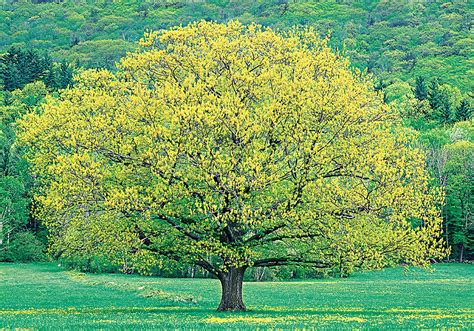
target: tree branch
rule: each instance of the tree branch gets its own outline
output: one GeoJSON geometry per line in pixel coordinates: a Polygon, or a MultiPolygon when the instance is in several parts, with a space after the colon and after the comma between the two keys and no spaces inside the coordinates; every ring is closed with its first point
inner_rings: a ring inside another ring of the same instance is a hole
{"type": "Polygon", "coordinates": [[[195,262],[196,265],[201,267],[211,273],[217,277],[219,276],[220,271],[215,267],[208,262],[204,260],[200,260],[195,262]]]}
{"type": "Polygon", "coordinates": [[[280,224],[280,225],[273,227],[275,228],[268,229],[264,231],[257,233],[251,237],[244,241],[246,242],[243,243],[248,243],[252,241],[256,241],[261,239],[270,234],[284,227],[285,226],[284,224],[280,224]]]}
{"type": "Polygon", "coordinates": [[[155,215],[158,219],[166,222],[169,224],[174,228],[183,234],[192,239],[196,241],[198,241],[200,240],[200,236],[196,234],[185,229],[185,228],[178,224],[171,218],[164,215],[155,215]]]}

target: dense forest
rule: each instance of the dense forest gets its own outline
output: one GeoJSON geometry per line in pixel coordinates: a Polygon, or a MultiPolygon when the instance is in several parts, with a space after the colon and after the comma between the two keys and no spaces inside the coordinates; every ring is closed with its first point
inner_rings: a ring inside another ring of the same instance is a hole
{"type": "MultiPolygon", "coordinates": [[[[443,229],[446,242],[451,249],[450,259],[462,261],[474,258],[473,182],[474,168],[474,132],[472,124],[473,59],[472,6],[468,1],[397,1],[375,0],[347,1],[299,1],[283,0],[261,1],[173,1],[169,0],[143,1],[72,1],[8,0],[0,8],[0,114],[2,122],[0,129],[0,261],[30,261],[46,259],[47,231],[36,218],[33,196],[41,188],[29,172],[28,163],[23,157],[25,147],[15,141],[15,122],[24,114],[35,111],[48,95],[53,98],[58,97],[58,91],[74,84],[73,75],[87,68],[105,68],[113,70],[118,59],[137,48],[137,43],[145,31],[158,30],[201,20],[224,22],[236,19],[245,24],[253,22],[281,31],[304,25],[314,27],[322,38],[329,37],[329,45],[350,59],[353,68],[368,72],[372,76],[374,88],[401,114],[404,125],[418,132],[418,143],[427,154],[432,186],[441,188],[445,194],[443,209],[443,229]]],[[[251,276],[258,279],[300,277],[313,272],[302,268],[283,267],[271,272],[256,268],[251,276]]],[[[76,257],[63,261],[90,270],[115,270],[117,266],[111,266],[100,259],[76,257]]],[[[196,269],[187,267],[170,273],[195,276],[196,269]]],[[[157,274],[167,274],[171,271],[156,270],[157,274]]]]}

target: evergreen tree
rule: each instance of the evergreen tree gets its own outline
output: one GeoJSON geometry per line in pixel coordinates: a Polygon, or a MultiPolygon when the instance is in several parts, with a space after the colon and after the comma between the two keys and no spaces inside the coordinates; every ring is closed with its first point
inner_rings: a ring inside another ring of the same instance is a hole
{"type": "Polygon", "coordinates": [[[50,68],[52,61],[47,55],[40,55],[34,51],[30,50],[23,50],[19,48],[12,47],[4,54],[0,58],[0,79],[3,83],[3,89],[9,91],[20,89],[27,84],[37,80],[43,80],[47,74],[47,70],[50,68]]]}
{"type": "Polygon", "coordinates": [[[7,91],[11,91],[16,89],[21,86],[19,70],[16,64],[18,58],[16,53],[17,53],[16,48],[12,47],[9,51],[4,54],[0,57],[0,78],[2,82],[3,89],[7,91]]]}
{"type": "Polygon", "coordinates": [[[57,87],[57,85],[56,72],[54,68],[53,63],[51,63],[48,69],[48,73],[45,78],[44,81],[45,85],[52,89],[56,89],[57,87]]]}
{"type": "Polygon", "coordinates": [[[452,119],[452,115],[451,106],[448,96],[442,92],[441,96],[440,101],[441,99],[441,105],[438,112],[438,117],[440,121],[441,122],[445,124],[450,123],[452,119]]]}
{"type": "Polygon", "coordinates": [[[57,88],[59,89],[63,89],[73,84],[73,69],[72,65],[63,60],[59,65],[58,68],[57,73],[57,88]]]}
{"type": "Polygon", "coordinates": [[[428,96],[428,90],[427,88],[425,79],[421,76],[420,76],[416,78],[415,88],[414,90],[414,94],[417,99],[421,101],[426,100],[428,96]]]}
{"type": "Polygon", "coordinates": [[[463,99],[460,104],[456,109],[456,111],[455,115],[456,121],[465,121],[470,119],[472,114],[472,108],[469,102],[465,99],[463,99]]]}
{"type": "Polygon", "coordinates": [[[451,122],[452,118],[452,106],[449,97],[446,92],[441,89],[440,84],[438,79],[433,79],[431,82],[430,87],[427,94],[427,98],[429,102],[432,112],[431,110],[430,118],[436,120],[442,123],[447,123],[451,122]]]}
{"type": "Polygon", "coordinates": [[[62,89],[72,84],[73,71],[74,67],[70,64],[64,61],[57,65],[54,64],[50,56],[46,54],[41,55],[34,51],[30,50],[23,50],[19,48],[12,47],[4,54],[0,56],[0,85],[3,85],[3,89],[7,91],[11,91],[23,88],[27,84],[32,82],[41,80],[52,90],[62,89]]]}
{"type": "Polygon", "coordinates": [[[427,95],[427,98],[429,102],[430,106],[433,110],[437,110],[441,108],[442,104],[442,99],[441,92],[439,88],[439,80],[435,78],[431,81],[427,95]]]}

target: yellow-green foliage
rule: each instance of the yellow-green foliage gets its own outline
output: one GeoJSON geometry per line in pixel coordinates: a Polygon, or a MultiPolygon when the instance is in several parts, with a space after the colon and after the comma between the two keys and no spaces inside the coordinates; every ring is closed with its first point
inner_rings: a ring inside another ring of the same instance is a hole
{"type": "Polygon", "coordinates": [[[117,74],[103,70],[82,72],[73,88],[64,91],[59,99],[50,98],[39,113],[31,113],[21,121],[21,139],[30,146],[30,159],[43,185],[37,200],[40,206],[38,214],[50,228],[53,250],[71,254],[102,253],[129,260],[145,268],[162,258],[195,262],[215,273],[233,266],[307,263],[328,266],[337,265],[347,272],[356,267],[377,268],[402,260],[410,264],[426,264],[430,257],[438,258],[445,254],[439,235],[441,221],[436,205],[441,199],[440,193],[429,191],[424,153],[412,147],[414,134],[399,126],[396,115],[372,89],[372,83],[363,74],[349,70],[347,60],[329,49],[313,30],[308,29],[279,34],[256,25],[245,26],[236,21],[225,24],[201,22],[165,31],[147,33],[140,43],[140,49],[121,60],[117,74]]]}

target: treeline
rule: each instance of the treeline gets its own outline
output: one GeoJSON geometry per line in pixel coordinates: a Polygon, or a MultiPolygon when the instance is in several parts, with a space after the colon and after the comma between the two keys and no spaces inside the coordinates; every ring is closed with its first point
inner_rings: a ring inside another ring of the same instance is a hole
{"type": "Polygon", "coordinates": [[[441,84],[438,78],[428,80],[422,77],[417,77],[413,87],[413,98],[409,104],[402,104],[408,112],[404,115],[408,124],[420,131],[420,144],[427,154],[428,166],[431,172],[433,180],[433,185],[441,187],[445,194],[445,201],[443,206],[444,232],[446,241],[452,250],[450,257],[461,262],[466,258],[471,259],[474,255],[474,222],[472,213],[474,205],[473,195],[474,187],[474,128],[472,124],[472,114],[473,110],[472,97],[468,94],[461,94],[458,88],[445,84],[441,84]]]}
{"type": "Polygon", "coordinates": [[[20,261],[24,262],[45,259],[46,237],[46,230],[35,218],[33,213],[32,198],[35,189],[34,180],[28,170],[28,164],[23,157],[24,149],[16,144],[15,131],[15,122],[21,115],[34,110],[44,99],[48,92],[53,92],[71,85],[74,67],[66,62],[56,63],[45,53],[40,54],[34,51],[11,47],[6,53],[0,55],[0,117],[1,121],[0,130],[0,261],[20,261]]]}

